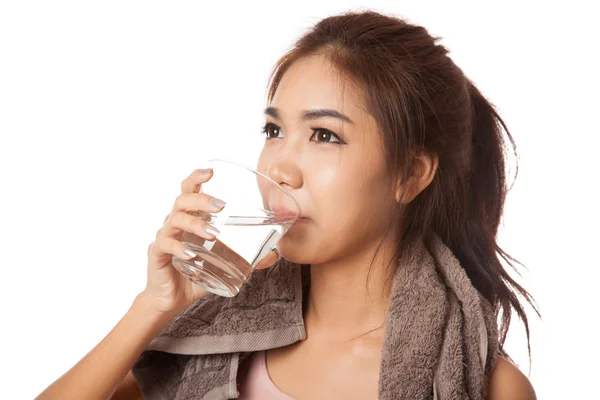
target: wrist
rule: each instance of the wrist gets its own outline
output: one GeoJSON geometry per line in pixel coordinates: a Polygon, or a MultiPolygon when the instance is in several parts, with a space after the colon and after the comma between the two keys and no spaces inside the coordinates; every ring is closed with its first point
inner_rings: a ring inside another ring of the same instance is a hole
{"type": "Polygon", "coordinates": [[[132,307],[139,311],[143,315],[150,320],[161,325],[166,325],[179,314],[178,310],[161,307],[156,301],[145,292],[140,292],[133,301],[132,307]]]}

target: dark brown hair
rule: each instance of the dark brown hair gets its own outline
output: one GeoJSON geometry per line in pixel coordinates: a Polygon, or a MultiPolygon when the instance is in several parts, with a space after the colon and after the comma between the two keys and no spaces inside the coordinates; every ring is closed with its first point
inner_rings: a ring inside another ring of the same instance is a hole
{"type": "Polygon", "coordinates": [[[522,295],[539,315],[531,295],[504,270],[498,255],[516,270],[511,260],[523,265],[497,246],[496,239],[507,191],[505,167],[505,143],[500,126],[505,130],[516,155],[516,146],[505,124],[494,107],[448,56],[448,49],[434,42],[441,38],[431,36],[425,28],[411,24],[400,18],[372,11],[348,12],[323,19],[297,40],[292,48],[275,65],[269,80],[268,101],[272,101],[283,75],[293,62],[303,57],[318,55],[326,56],[336,70],[364,90],[365,105],[378,123],[388,169],[405,181],[413,172],[414,157],[422,153],[435,154],[438,159],[438,168],[432,183],[404,207],[399,207],[386,230],[386,237],[401,217],[397,256],[418,240],[426,240],[434,231],[457,257],[474,286],[493,305],[497,318],[501,314],[500,351],[510,359],[503,348],[510,322],[512,307],[525,325],[529,357],[531,357],[529,325],[525,311],[517,296],[522,295]]]}

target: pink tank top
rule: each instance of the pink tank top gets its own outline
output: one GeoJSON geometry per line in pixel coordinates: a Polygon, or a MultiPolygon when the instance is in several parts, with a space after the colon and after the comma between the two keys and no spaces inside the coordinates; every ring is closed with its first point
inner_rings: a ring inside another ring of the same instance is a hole
{"type": "Polygon", "coordinates": [[[295,399],[279,389],[271,380],[266,365],[266,355],[265,351],[258,351],[251,355],[250,363],[246,378],[240,388],[240,393],[239,400],[295,400],[295,399]]]}

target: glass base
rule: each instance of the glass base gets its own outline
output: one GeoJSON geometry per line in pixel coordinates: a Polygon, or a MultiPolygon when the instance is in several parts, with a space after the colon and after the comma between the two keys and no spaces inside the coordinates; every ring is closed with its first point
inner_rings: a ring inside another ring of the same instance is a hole
{"type": "Polygon", "coordinates": [[[215,294],[226,297],[233,297],[238,294],[243,284],[247,278],[232,264],[218,255],[207,250],[193,243],[185,242],[185,244],[195,252],[198,256],[189,260],[184,260],[174,256],[172,260],[173,266],[181,273],[192,282],[200,286],[206,290],[215,294]]]}

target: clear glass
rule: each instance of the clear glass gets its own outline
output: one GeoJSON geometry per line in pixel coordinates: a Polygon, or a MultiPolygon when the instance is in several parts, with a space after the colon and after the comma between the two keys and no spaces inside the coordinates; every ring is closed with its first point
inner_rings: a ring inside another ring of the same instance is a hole
{"type": "Polygon", "coordinates": [[[215,240],[207,240],[189,232],[184,232],[182,241],[199,256],[187,261],[175,256],[172,259],[173,266],[188,279],[209,291],[221,296],[232,297],[237,294],[252,272],[271,251],[278,253],[276,246],[278,242],[301,215],[300,206],[290,193],[270,178],[253,169],[233,161],[218,159],[211,159],[205,168],[213,168],[213,177],[207,182],[202,184],[200,192],[220,199],[226,202],[225,208],[216,213],[204,213],[196,212],[192,214],[215,226],[220,232],[215,240]]]}

